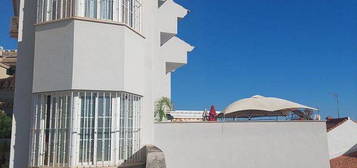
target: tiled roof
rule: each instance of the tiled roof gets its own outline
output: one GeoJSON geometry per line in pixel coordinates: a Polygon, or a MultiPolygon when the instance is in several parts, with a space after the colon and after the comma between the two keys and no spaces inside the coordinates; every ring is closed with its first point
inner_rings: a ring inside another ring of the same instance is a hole
{"type": "Polygon", "coordinates": [[[0,57],[0,63],[2,63],[9,66],[15,66],[16,64],[17,57],[0,57]]]}
{"type": "Polygon", "coordinates": [[[334,159],[330,160],[330,162],[331,168],[357,168],[357,152],[352,153],[347,155],[344,155],[334,159]]]}
{"type": "Polygon", "coordinates": [[[327,131],[328,132],[332,130],[337,127],[343,123],[348,120],[347,116],[346,118],[330,119],[329,119],[326,121],[327,131]]]}

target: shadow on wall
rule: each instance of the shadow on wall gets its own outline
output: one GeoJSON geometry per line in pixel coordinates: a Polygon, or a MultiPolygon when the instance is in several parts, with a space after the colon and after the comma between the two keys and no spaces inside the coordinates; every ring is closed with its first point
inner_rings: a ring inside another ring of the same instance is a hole
{"type": "Polygon", "coordinates": [[[125,168],[129,167],[134,168],[145,168],[146,156],[146,147],[144,147],[140,149],[140,150],[136,152],[126,160],[118,167],[121,168],[125,168]]]}
{"type": "Polygon", "coordinates": [[[357,144],[355,144],[351,149],[347,151],[344,155],[347,155],[352,153],[357,152],[357,144]]]}
{"type": "Polygon", "coordinates": [[[151,145],[146,145],[133,155],[121,165],[120,164],[119,168],[125,168],[129,167],[134,168],[166,168],[166,163],[164,154],[162,150],[155,146],[151,145]]]}
{"type": "Polygon", "coordinates": [[[10,145],[11,141],[10,139],[0,139],[0,168],[8,168],[9,166],[10,149],[10,145]]]}

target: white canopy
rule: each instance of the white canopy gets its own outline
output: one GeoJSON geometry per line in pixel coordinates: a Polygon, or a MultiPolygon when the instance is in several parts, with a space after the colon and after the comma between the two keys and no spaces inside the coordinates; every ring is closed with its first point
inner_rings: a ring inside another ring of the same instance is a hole
{"type": "Polygon", "coordinates": [[[250,98],[247,98],[239,100],[226,107],[223,112],[226,117],[251,117],[274,116],[286,116],[291,112],[297,110],[305,110],[312,111],[317,110],[317,109],[296,103],[286,100],[278,98],[270,97],[266,97],[258,95],[257,95],[250,98]]]}

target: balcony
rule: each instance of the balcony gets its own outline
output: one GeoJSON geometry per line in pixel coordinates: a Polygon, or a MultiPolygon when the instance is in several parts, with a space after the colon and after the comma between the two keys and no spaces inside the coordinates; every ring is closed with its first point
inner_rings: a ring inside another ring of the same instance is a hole
{"type": "Polygon", "coordinates": [[[18,28],[19,20],[18,16],[13,16],[11,20],[10,35],[10,37],[15,38],[19,37],[18,36],[18,28]]]}
{"type": "Polygon", "coordinates": [[[167,41],[172,37],[177,34],[178,20],[183,18],[188,14],[188,10],[176,3],[172,0],[168,0],[164,1],[160,0],[159,3],[160,7],[159,8],[159,24],[160,32],[162,32],[162,35],[166,35],[166,36],[162,41],[166,42],[167,41]]]}
{"type": "Polygon", "coordinates": [[[87,18],[91,20],[105,21],[117,23],[124,24],[138,32],[141,32],[141,19],[142,7],[141,0],[37,0],[37,24],[40,24],[53,21],[60,20],[77,17],[78,18],[87,18]]]}
{"type": "Polygon", "coordinates": [[[160,50],[160,54],[165,58],[166,62],[166,73],[172,72],[176,70],[178,68],[186,64],[187,64],[187,56],[188,52],[190,52],[195,48],[184,41],[175,36],[174,36],[162,46],[160,50]]]}

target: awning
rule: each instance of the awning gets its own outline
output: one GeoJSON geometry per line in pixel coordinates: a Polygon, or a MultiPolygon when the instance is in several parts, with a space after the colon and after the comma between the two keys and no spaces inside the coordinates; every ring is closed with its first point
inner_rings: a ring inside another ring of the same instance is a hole
{"type": "Polygon", "coordinates": [[[290,112],[299,111],[313,111],[317,109],[303,105],[283,99],[271,97],[266,97],[258,95],[252,97],[239,100],[226,107],[223,112],[225,117],[249,118],[254,117],[277,116],[286,116],[290,114],[290,112]]]}

